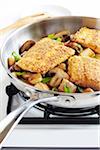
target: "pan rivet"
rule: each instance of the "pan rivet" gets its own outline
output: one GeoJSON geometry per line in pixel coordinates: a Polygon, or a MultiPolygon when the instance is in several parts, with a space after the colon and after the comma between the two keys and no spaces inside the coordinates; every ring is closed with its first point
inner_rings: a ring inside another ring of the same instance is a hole
{"type": "Polygon", "coordinates": [[[68,99],[66,99],[65,102],[70,102],[70,100],[68,99]]]}

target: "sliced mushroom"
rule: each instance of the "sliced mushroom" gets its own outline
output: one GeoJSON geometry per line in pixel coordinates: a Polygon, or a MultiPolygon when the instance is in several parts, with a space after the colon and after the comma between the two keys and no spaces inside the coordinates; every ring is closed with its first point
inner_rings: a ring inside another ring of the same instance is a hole
{"type": "Polygon", "coordinates": [[[62,80],[63,79],[56,74],[54,77],[53,76],[49,84],[51,87],[58,87],[62,80]]]}
{"type": "Polygon", "coordinates": [[[50,71],[48,71],[50,72],[48,73],[55,74],[50,81],[49,85],[52,87],[56,87],[59,86],[63,78],[69,79],[69,75],[61,69],[58,67],[55,68],[50,71]]]}
{"type": "Polygon", "coordinates": [[[69,79],[69,76],[65,71],[58,67],[56,67],[49,71],[49,74],[57,74],[59,77],[69,79]]]}
{"type": "Polygon", "coordinates": [[[80,55],[81,56],[82,56],[95,57],[95,53],[89,48],[87,48],[81,52],[80,55]]]}
{"type": "Polygon", "coordinates": [[[8,67],[10,67],[15,64],[15,60],[14,56],[12,56],[8,58],[8,67]]]}
{"type": "Polygon", "coordinates": [[[32,75],[28,78],[28,82],[33,85],[37,83],[42,81],[42,76],[39,72],[38,74],[34,74],[32,75]]]}
{"type": "Polygon", "coordinates": [[[65,46],[71,47],[71,48],[75,49],[77,54],[80,54],[83,50],[82,46],[79,44],[75,42],[69,41],[65,43],[65,46]]]}
{"type": "Polygon", "coordinates": [[[47,84],[43,83],[39,82],[41,83],[34,84],[36,85],[34,87],[41,90],[49,90],[49,86],[48,88],[47,84]]]}
{"type": "Polygon", "coordinates": [[[21,54],[26,51],[28,51],[34,44],[35,46],[35,42],[33,40],[29,40],[27,41],[20,47],[19,52],[21,54]]]}
{"type": "Polygon", "coordinates": [[[55,34],[55,36],[56,38],[61,37],[64,35],[70,35],[70,34],[69,30],[66,30],[59,32],[55,34]]]}
{"type": "Polygon", "coordinates": [[[70,87],[71,93],[75,93],[77,88],[77,86],[73,84],[73,83],[66,79],[63,79],[59,87],[58,86],[58,90],[61,92],[64,92],[64,86],[68,87],[69,89],[70,87]]]}
{"type": "Polygon", "coordinates": [[[87,88],[83,90],[83,93],[92,92],[94,92],[94,90],[90,88],[87,88]]]}
{"type": "Polygon", "coordinates": [[[21,76],[26,80],[29,80],[27,79],[33,76],[33,73],[30,72],[27,72],[21,76]]]}
{"type": "Polygon", "coordinates": [[[55,38],[61,38],[63,43],[64,42],[65,42],[69,40],[70,38],[70,32],[67,30],[63,31],[60,32],[55,34],[55,38]]]}
{"type": "Polygon", "coordinates": [[[66,64],[65,63],[61,63],[58,67],[63,70],[66,70],[66,64]]]}
{"type": "Polygon", "coordinates": [[[21,68],[16,64],[14,64],[13,69],[16,71],[21,71],[21,68]]]}

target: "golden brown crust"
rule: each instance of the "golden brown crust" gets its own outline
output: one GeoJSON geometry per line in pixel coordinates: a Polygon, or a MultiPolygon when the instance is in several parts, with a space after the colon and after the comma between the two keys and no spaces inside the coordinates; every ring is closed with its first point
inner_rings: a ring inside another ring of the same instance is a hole
{"type": "Polygon", "coordinates": [[[17,62],[17,64],[21,69],[32,72],[36,72],[39,73],[44,74],[62,62],[63,62],[69,58],[70,56],[74,55],[75,51],[71,48],[65,46],[60,42],[55,41],[49,38],[44,38],[39,41],[25,53],[23,57],[17,62]]]}
{"type": "Polygon", "coordinates": [[[70,80],[76,84],[84,87],[90,87],[94,89],[95,90],[100,90],[100,60],[94,59],[96,58],[84,57],[78,56],[74,56],[70,58],[68,62],[68,73],[70,77],[70,80]]]}
{"type": "Polygon", "coordinates": [[[84,27],[82,28],[73,35],[72,34],[72,39],[71,40],[75,42],[77,42],[81,44],[85,47],[87,47],[93,49],[95,53],[99,53],[100,55],[100,30],[90,29],[86,27],[84,27]]]}

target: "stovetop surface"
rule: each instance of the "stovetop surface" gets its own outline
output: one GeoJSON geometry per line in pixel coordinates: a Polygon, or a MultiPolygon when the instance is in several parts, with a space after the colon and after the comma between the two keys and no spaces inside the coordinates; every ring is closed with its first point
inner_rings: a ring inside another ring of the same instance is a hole
{"type": "Polygon", "coordinates": [[[31,148],[19,147],[18,148],[16,147],[17,148],[11,147],[7,148],[5,147],[1,149],[4,150],[99,150],[99,148],[45,148],[33,147],[34,148],[30,147],[31,148]]]}
{"type": "MultiPolygon", "coordinates": [[[[74,109],[68,108],[54,107],[54,106],[43,103],[41,104],[39,104],[32,108],[25,117],[21,120],[19,124],[99,124],[100,122],[100,106],[98,106],[90,108],[76,108],[74,109]]],[[[6,92],[8,96],[8,100],[7,113],[8,114],[13,110],[15,109],[20,105],[26,101],[24,100],[28,100],[27,99],[26,97],[22,96],[22,94],[15,86],[11,84],[6,87],[6,92]]]]}

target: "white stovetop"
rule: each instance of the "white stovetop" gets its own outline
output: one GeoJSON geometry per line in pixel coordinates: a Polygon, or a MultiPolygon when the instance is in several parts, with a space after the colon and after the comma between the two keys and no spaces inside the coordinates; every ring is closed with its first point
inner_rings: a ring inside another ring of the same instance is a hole
{"type": "MultiPolygon", "coordinates": [[[[32,126],[24,126],[24,129],[20,126],[17,127],[10,136],[4,144],[4,146],[27,146],[42,147],[40,146],[47,147],[76,147],[100,147],[99,139],[100,137],[100,126],[91,126],[87,125],[83,126],[69,126],[71,125],[55,126],[36,126],[30,125],[32,126]]],[[[32,12],[35,12],[36,10],[35,6],[47,4],[53,4],[62,6],[69,9],[70,10],[72,15],[78,15],[96,17],[100,18],[100,14],[99,10],[100,2],[99,0],[53,0],[55,1],[49,0],[35,0],[37,1],[29,0],[0,0],[0,28],[6,26],[6,25],[11,23],[19,18],[32,12]]],[[[6,113],[5,112],[6,110],[4,106],[7,104],[7,98],[4,91],[5,85],[5,84],[9,84],[9,81],[5,72],[0,64],[1,71],[0,72],[0,119],[4,117],[6,113]]]]}

